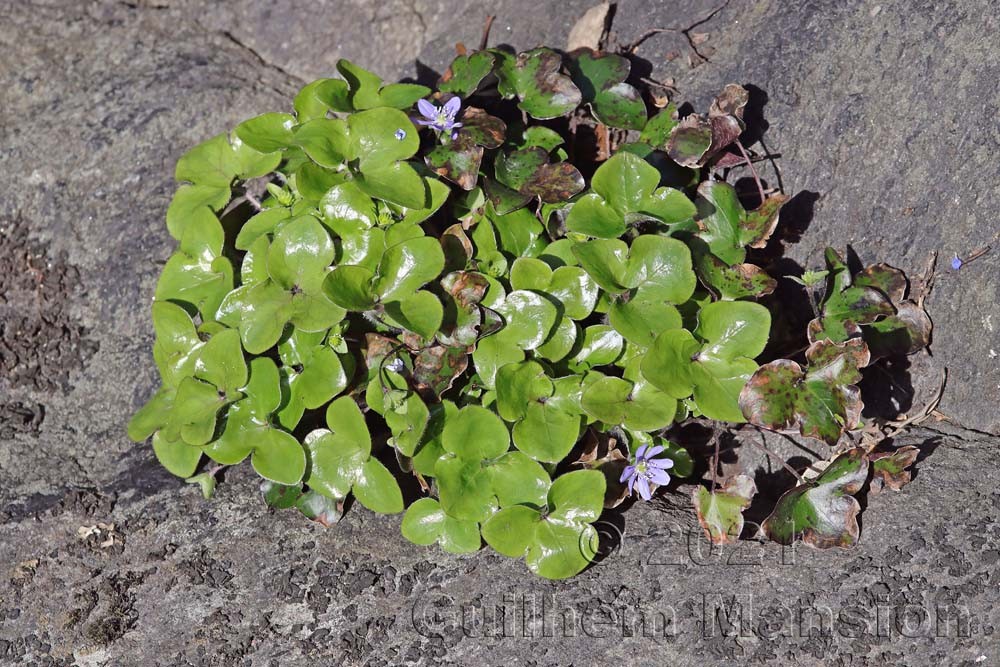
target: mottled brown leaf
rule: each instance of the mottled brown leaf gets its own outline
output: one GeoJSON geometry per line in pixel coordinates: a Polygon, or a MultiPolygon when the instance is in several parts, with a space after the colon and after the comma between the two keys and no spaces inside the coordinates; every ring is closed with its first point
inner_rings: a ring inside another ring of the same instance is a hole
{"type": "Polygon", "coordinates": [[[418,388],[431,390],[438,398],[452,386],[453,380],[468,368],[469,359],[466,349],[436,345],[421,350],[414,360],[414,379],[418,384],[418,388]]]}
{"type": "Polygon", "coordinates": [[[915,462],[920,452],[918,448],[913,446],[904,446],[894,450],[873,452],[869,456],[872,466],[871,493],[881,492],[885,487],[894,490],[899,490],[911,481],[912,474],[909,469],[915,462]]]}

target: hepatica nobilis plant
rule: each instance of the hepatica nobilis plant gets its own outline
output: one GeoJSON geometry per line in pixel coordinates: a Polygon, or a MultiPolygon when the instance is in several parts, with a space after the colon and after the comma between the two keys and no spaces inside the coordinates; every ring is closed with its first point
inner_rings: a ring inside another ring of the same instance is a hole
{"type": "MultiPolygon", "coordinates": [[[[835,250],[828,250],[825,269],[798,277],[815,306],[814,319],[796,333],[804,344],[787,359],[762,355],[780,325],[782,303],[762,304],[777,280],[751,261],[776,229],[785,195],[735,189],[723,176],[751,164],[740,138],[748,91],[730,84],[705,113],[680,117],[675,106],[631,85],[627,58],[584,49],[565,54],[540,47],[518,55],[494,48],[463,54],[452,63],[435,90],[416,84],[391,84],[345,60],[337,65],[340,77],[311,82],[294,98],[294,113],[266,113],[187,151],[176,165],[177,188],[165,220],[179,247],[163,267],[152,308],[155,359],[163,384],[129,422],[130,438],[151,441],[156,456],[169,471],[212,491],[218,468],[250,460],[271,506],[295,509],[327,525],[337,522],[349,497],[375,513],[402,513],[402,535],[419,545],[438,544],[450,553],[474,552],[486,544],[543,577],[566,578],[586,568],[600,548],[594,523],[606,508],[651,497],[708,466],[673,436],[679,425],[696,421],[724,428],[747,424],[821,439],[833,452],[822,472],[789,488],[761,529],[773,540],[846,545],[857,539],[855,494],[873,474],[895,488],[913,461],[912,452],[839,447],[845,433],[860,428],[860,370],[884,357],[914,352],[927,342],[931,325],[900,272],[883,264],[853,272],[835,250]]],[[[721,543],[738,538],[754,484],[743,475],[695,487],[694,506],[709,538],[721,543]]]]}

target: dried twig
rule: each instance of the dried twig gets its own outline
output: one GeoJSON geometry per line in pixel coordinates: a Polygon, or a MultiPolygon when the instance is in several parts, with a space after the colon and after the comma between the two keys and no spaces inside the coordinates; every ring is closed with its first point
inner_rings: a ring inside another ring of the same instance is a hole
{"type": "Polygon", "coordinates": [[[916,302],[919,308],[923,308],[924,301],[930,294],[934,285],[935,275],[935,271],[938,254],[936,250],[932,250],[926,264],[920,280],[920,292],[916,302]]]}
{"type": "Polygon", "coordinates": [[[730,0],[726,0],[723,4],[717,7],[705,16],[692,24],[685,28],[654,28],[647,31],[632,42],[624,46],[621,50],[628,53],[635,53],[639,46],[652,37],[658,34],[667,33],[678,33],[683,35],[687,41],[689,46],[696,56],[703,61],[708,62],[708,58],[699,51],[697,42],[692,37],[691,32],[696,28],[712,19],[720,12],[728,6],[730,0]]]}
{"type": "Polygon", "coordinates": [[[889,427],[889,431],[882,431],[877,434],[865,434],[862,445],[870,452],[880,443],[897,435],[912,426],[918,425],[935,415],[938,406],[942,398],[947,382],[947,367],[942,372],[942,378],[938,388],[929,402],[919,411],[915,414],[902,420],[889,421],[884,424],[882,428],[889,427]]]}
{"type": "MultiPolygon", "coordinates": [[[[764,452],[768,456],[782,465],[784,469],[794,476],[800,484],[806,483],[805,482],[801,475],[793,468],[780,456],[772,451],[763,444],[755,442],[753,439],[749,439],[750,444],[764,452]]],[[[763,433],[761,433],[761,439],[764,439],[763,433]]]]}
{"type": "Polygon", "coordinates": [[[758,174],[745,148],[740,140],[736,139],[734,143],[736,145],[750,170],[758,190],[760,197],[760,199],[762,206],[766,198],[765,192],[758,174]]]}
{"type": "Polygon", "coordinates": [[[495,19],[495,15],[489,15],[487,16],[480,43],[480,50],[485,50],[488,45],[491,28],[495,19]]]}

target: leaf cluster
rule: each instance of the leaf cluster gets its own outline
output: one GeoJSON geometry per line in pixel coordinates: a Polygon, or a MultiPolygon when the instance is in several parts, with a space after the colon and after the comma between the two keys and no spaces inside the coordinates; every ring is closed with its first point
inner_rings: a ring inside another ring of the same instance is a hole
{"type": "MultiPolygon", "coordinates": [[[[294,99],[293,112],[259,115],[185,153],[176,166],[177,190],[167,212],[167,228],[179,245],[161,273],[153,303],[154,349],[162,386],[134,416],[127,431],[136,442],[152,437],[153,451],[167,469],[211,489],[215,480],[195,473],[204,460],[231,466],[249,458],[269,502],[330,526],[339,519],[348,496],[375,512],[402,513],[402,534],[415,543],[463,554],[487,545],[549,579],[573,576],[590,563],[598,549],[594,520],[626,495],[620,474],[639,446],[665,446],[675,478],[692,474],[691,454],[665,438],[674,423],[694,418],[789,427],[830,440],[857,421],[856,370],[869,358],[852,332],[867,326],[888,351],[906,337],[912,349],[922,332],[889,267],[875,267],[853,279],[831,258],[829,292],[813,325],[807,370],[792,362],[757,365],[770,337],[771,312],[756,300],[774,290],[775,280],[746,256],[768,242],[786,198],[777,194],[748,211],[730,184],[708,178],[711,168],[733,164],[725,149],[741,134],[746,90],[729,85],[707,115],[679,119],[673,106],[657,111],[631,83],[628,59],[584,49],[566,55],[544,48],[517,54],[491,48],[458,57],[434,89],[414,84],[391,84],[345,60],[336,65],[340,76],[309,83],[294,99]],[[613,155],[597,164],[569,159],[580,148],[568,120],[631,133],[613,155]],[[461,98],[460,129],[442,132],[416,124],[418,99],[440,106],[453,97],[461,98]],[[412,475],[424,493],[408,506],[399,480],[412,475]]],[[[704,516],[715,517],[750,496],[742,483],[732,503],[699,497],[704,516]]],[[[731,537],[735,520],[718,529],[731,537]]]]}

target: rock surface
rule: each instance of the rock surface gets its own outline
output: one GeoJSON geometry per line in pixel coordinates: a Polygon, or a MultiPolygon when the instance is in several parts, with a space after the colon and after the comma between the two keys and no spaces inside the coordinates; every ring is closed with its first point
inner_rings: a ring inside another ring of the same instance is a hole
{"type": "MultiPolygon", "coordinates": [[[[689,33],[709,33],[697,48],[709,60],[692,69],[684,34],[660,33],[637,48],[657,79],[674,78],[683,98],[702,108],[724,83],[735,80],[766,92],[767,148],[779,154],[785,192],[801,194],[786,225],[808,232],[788,253],[802,264],[817,265],[823,245],[852,243],[863,261],[887,260],[918,276],[931,250],[941,254],[928,308],[935,321],[934,356],[916,359],[912,369],[920,403],[946,366],[950,380],[942,408],[954,421],[907,433],[898,444],[917,444],[925,455],[915,481],[897,493],[874,496],[863,512],[862,545],[851,551],[821,552],[745,542],[739,548],[710,552],[689,512],[685,488],[627,513],[619,551],[571,582],[555,583],[529,579],[523,566],[485,551],[461,558],[410,545],[398,535],[399,517],[378,517],[355,507],[335,530],[317,529],[290,513],[268,514],[247,470],[230,471],[212,503],[159,468],[149,448],[130,445],[123,422],[155,386],[148,305],[161,264],[174,246],[163,224],[175,159],[188,147],[256,113],[283,108],[303,80],[329,73],[337,57],[350,57],[391,77],[424,77],[445,65],[456,41],[477,45],[485,12],[497,13],[493,43],[559,45],[590,2],[391,0],[384,2],[137,0],[132,2],[39,0],[0,4],[0,168],[8,178],[0,197],[0,477],[0,665],[452,665],[1000,664],[1000,496],[994,483],[1000,396],[1000,247],[956,272],[948,268],[951,257],[997,241],[1000,194],[988,185],[1000,148],[997,17],[987,0],[730,2],[689,33]]],[[[613,35],[624,44],[652,26],[687,28],[713,12],[714,2],[621,1],[613,35]]],[[[607,522],[603,532],[617,535],[624,526],[607,522]]]]}

